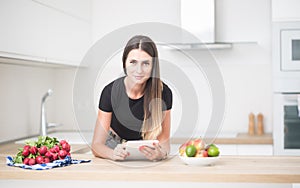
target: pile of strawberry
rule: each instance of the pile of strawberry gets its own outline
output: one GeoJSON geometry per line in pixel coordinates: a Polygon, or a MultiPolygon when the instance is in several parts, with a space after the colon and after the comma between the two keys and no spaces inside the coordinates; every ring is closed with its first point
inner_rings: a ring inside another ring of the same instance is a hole
{"type": "Polygon", "coordinates": [[[71,156],[70,153],[71,147],[69,143],[65,140],[61,140],[60,142],[57,138],[53,137],[54,138],[47,136],[39,136],[37,141],[30,141],[26,142],[26,144],[23,148],[19,148],[19,153],[18,151],[17,155],[13,160],[14,163],[23,163],[27,165],[31,165],[47,163],[51,162],[55,160],[63,159],[67,156],[71,156]]]}

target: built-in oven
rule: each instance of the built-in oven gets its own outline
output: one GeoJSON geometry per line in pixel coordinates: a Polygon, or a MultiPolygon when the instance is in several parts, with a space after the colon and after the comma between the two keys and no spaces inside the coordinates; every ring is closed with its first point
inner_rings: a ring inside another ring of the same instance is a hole
{"type": "Polygon", "coordinates": [[[274,139],[274,155],[300,155],[300,97],[300,93],[279,93],[274,95],[274,133],[273,131],[274,139]]]}
{"type": "Polygon", "coordinates": [[[272,55],[273,77],[273,94],[274,98],[273,119],[273,130],[274,152],[275,155],[300,155],[300,120],[299,116],[300,96],[300,22],[279,22],[277,23],[273,23],[272,55]]]}

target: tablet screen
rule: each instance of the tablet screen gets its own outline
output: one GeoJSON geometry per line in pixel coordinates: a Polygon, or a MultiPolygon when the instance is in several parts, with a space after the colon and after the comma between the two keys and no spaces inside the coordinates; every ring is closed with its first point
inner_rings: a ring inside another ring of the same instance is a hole
{"type": "Polygon", "coordinates": [[[126,144],[126,151],[127,151],[131,154],[125,159],[128,160],[148,160],[144,155],[144,154],[139,151],[139,147],[142,146],[144,146],[153,147],[153,143],[159,144],[158,143],[160,142],[157,140],[135,140],[133,141],[127,141],[126,144]]]}

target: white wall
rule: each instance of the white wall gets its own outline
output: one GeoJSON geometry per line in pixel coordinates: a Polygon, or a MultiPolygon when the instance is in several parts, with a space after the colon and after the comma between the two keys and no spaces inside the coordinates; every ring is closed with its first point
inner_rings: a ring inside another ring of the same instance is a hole
{"type": "Polygon", "coordinates": [[[248,124],[248,115],[251,111],[255,114],[262,113],[265,117],[265,128],[267,132],[271,132],[273,127],[272,122],[272,108],[271,51],[271,0],[217,0],[216,3],[216,37],[218,41],[234,42],[233,49],[229,50],[218,50],[213,51],[216,58],[222,71],[226,89],[227,105],[226,116],[224,120],[223,131],[233,131],[246,132],[248,124]]]}
{"type": "MultiPolygon", "coordinates": [[[[251,111],[256,114],[261,113],[265,116],[265,129],[268,133],[272,131],[271,58],[271,0],[246,0],[242,1],[236,0],[216,0],[216,40],[219,42],[233,42],[233,48],[228,50],[213,50],[211,51],[215,58],[223,75],[224,82],[226,90],[226,114],[222,130],[225,132],[246,132],[248,128],[248,115],[251,111]]],[[[157,1],[146,3],[142,1],[118,2],[118,6],[113,0],[109,3],[105,0],[107,6],[103,6],[104,1],[100,1],[94,0],[93,5],[95,11],[93,17],[93,41],[95,42],[107,33],[120,27],[134,23],[149,21],[157,21],[177,25],[181,23],[176,20],[172,19],[178,15],[180,1],[173,1],[159,2],[159,7],[153,5],[157,1]],[[149,9],[156,9],[155,14],[149,14],[149,9]],[[112,11],[116,15],[115,18],[110,17],[112,11]],[[168,14],[164,13],[164,7],[167,7],[168,14]]],[[[206,85],[199,86],[199,82],[206,83],[204,76],[196,72],[192,73],[189,66],[186,66],[189,60],[181,54],[177,52],[164,50],[160,52],[160,58],[170,61],[179,66],[183,71],[188,72],[190,79],[201,94],[198,100],[200,101],[198,134],[203,135],[210,118],[214,118],[211,112],[211,99],[206,85]]],[[[97,90],[100,92],[105,83],[113,79],[122,73],[121,64],[121,51],[117,55],[108,62],[107,74],[101,75],[101,79],[97,82],[95,100],[97,103],[97,90]]],[[[172,126],[176,128],[181,117],[180,104],[176,101],[181,99],[175,96],[172,120],[172,126]]],[[[199,50],[192,53],[204,53],[199,50]]]]}
{"type": "Polygon", "coordinates": [[[63,125],[50,130],[78,130],[73,111],[72,95],[73,89],[73,82],[76,71],[76,68],[53,67],[52,65],[44,66],[32,66],[9,64],[4,64],[0,63],[0,122],[1,131],[0,132],[0,142],[16,139],[39,134],[40,128],[41,101],[42,97],[50,88],[53,90],[53,94],[47,98],[46,105],[47,122],[61,123],[63,125]]]}
{"type": "Polygon", "coordinates": [[[73,109],[73,87],[74,79],[76,75],[76,68],[61,68],[59,69],[55,69],[54,73],[55,77],[54,80],[54,91],[57,97],[56,97],[54,102],[55,108],[56,109],[54,112],[55,121],[62,124],[62,126],[56,128],[59,130],[78,130],[78,128],[74,114],[73,109]]]}
{"type": "MultiPolygon", "coordinates": [[[[52,68],[44,67],[34,67],[4,64],[0,64],[0,125],[1,129],[0,134],[0,142],[15,139],[29,135],[36,134],[39,132],[41,101],[42,97],[49,89],[54,87],[54,71],[52,68]]],[[[53,112],[54,110],[54,103],[53,98],[56,94],[54,93],[52,97],[50,97],[46,104],[48,112],[47,115],[49,120],[55,120],[53,112]]]]}
{"type": "Polygon", "coordinates": [[[176,25],[180,25],[180,15],[178,14],[180,10],[180,0],[164,0],[163,2],[159,0],[154,0],[150,1],[144,0],[128,0],[124,1],[108,0],[92,0],[93,15],[92,16],[92,38],[93,42],[95,42],[106,34],[124,26],[141,22],[156,22],[167,23],[176,25]]]}
{"type": "MultiPolygon", "coordinates": [[[[223,75],[226,91],[227,107],[222,132],[246,132],[248,124],[248,115],[251,111],[255,113],[262,112],[265,116],[265,124],[267,133],[272,131],[271,59],[270,47],[271,13],[271,0],[216,0],[216,39],[220,42],[235,42],[232,49],[212,51],[223,75]]],[[[72,96],[73,82],[76,70],[75,68],[55,69],[48,67],[31,67],[0,64],[0,113],[0,125],[2,130],[0,134],[1,141],[14,139],[38,133],[38,129],[41,97],[49,87],[53,87],[54,93],[47,103],[49,114],[48,120],[65,124],[58,129],[75,130],[77,127],[72,107],[72,96]]],[[[92,38],[94,42],[109,32],[127,24],[149,21],[157,21],[179,25],[179,0],[156,1],[148,1],[134,0],[124,1],[92,0],[93,9],[92,16],[93,27],[92,38]]],[[[121,74],[121,64],[120,53],[110,60],[109,70],[119,70],[112,72],[108,72],[103,75],[105,79],[97,82],[95,89],[95,105],[98,101],[99,93],[104,84],[121,74]]],[[[166,59],[174,59],[174,63],[180,64],[187,60],[179,54],[169,51],[165,51],[160,54],[166,59]]],[[[209,110],[203,111],[211,105],[209,100],[201,100],[201,110],[208,115],[200,121],[204,125],[212,116],[209,110]]],[[[176,123],[180,117],[180,105],[175,100],[172,118],[174,128],[176,123]]],[[[199,79],[198,74],[194,73],[190,77],[199,79]]],[[[185,71],[191,71],[188,67],[182,66],[185,71]]],[[[200,125],[199,131],[206,130],[200,125]]],[[[199,92],[206,89],[204,85],[204,88],[199,88],[199,92]]],[[[91,125],[91,129],[95,126],[91,125]]]]}

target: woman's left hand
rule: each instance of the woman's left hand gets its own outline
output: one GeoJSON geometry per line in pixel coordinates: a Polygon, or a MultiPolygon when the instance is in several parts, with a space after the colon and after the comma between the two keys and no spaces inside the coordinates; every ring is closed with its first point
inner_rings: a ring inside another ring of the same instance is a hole
{"type": "Polygon", "coordinates": [[[152,161],[156,161],[164,159],[167,157],[167,152],[163,150],[161,146],[157,143],[153,143],[153,147],[146,146],[142,146],[138,149],[145,155],[145,157],[148,159],[152,161]]]}

